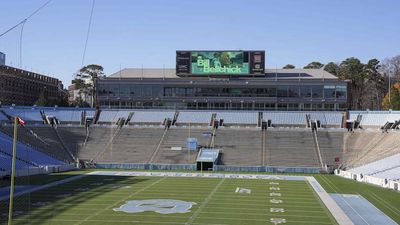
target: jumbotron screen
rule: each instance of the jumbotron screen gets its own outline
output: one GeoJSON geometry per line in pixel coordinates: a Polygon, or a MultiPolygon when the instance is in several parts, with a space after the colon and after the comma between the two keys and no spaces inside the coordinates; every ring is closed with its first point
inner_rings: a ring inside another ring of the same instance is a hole
{"type": "Polygon", "coordinates": [[[264,60],[265,56],[265,51],[177,51],[176,66],[177,75],[222,75],[220,74],[229,75],[245,75],[264,74],[264,68],[265,64],[264,60]]]}

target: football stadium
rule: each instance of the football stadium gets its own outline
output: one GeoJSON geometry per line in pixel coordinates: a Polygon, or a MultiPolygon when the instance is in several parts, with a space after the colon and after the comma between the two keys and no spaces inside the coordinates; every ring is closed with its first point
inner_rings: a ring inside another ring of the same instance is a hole
{"type": "MultiPolygon", "coordinates": [[[[305,111],[205,109],[171,109],[153,107],[137,109],[103,107],[93,108],[79,108],[24,106],[2,106],[0,110],[0,174],[2,178],[0,196],[0,222],[5,225],[11,215],[13,224],[232,224],[397,224],[400,220],[400,197],[399,192],[400,174],[398,145],[400,118],[400,111],[305,111]]],[[[114,78],[110,77],[98,82],[112,82],[114,78]]],[[[278,80],[277,85],[288,82],[288,79],[278,80]]],[[[255,78],[251,77],[239,82],[250,82],[255,78]]],[[[205,78],[190,77],[196,82],[205,78]]],[[[141,84],[131,84],[134,90],[141,84]]],[[[126,78],[129,85],[133,78],[126,78]]],[[[213,95],[207,98],[212,102],[213,95]]],[[[324,82],[316,79],[315,83],[324,82]]]]}
{"type": "Polygon", "coordinates": [[[0,225],[308,225],[400,225],[400,61],[397,24],[389,21],[399,21],[398,3],[383,1],[379,3],[352,1],[318,4],[309,0],[295,1],[227,1],[169,1],[151,0],[138,2],[124,1],[60,1],[44,0],[42,5],[34,11],[38,1],[5,1],[1,3],[0,51],[0,225]],[[76,58],[81,37],[84,48],[81,61],[76,58]],[[28,68],[35,66],[59,75],[28,68]],[[338,63],[345,53],[349,57],[338,63]]]}

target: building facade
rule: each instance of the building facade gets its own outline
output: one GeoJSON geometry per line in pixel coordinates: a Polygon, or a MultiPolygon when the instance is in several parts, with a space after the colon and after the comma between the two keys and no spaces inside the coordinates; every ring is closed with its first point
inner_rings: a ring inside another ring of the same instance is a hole
{"type": "Polygon", "coordinates": [[[0,65],[5,65],[6,57],[6,55],[4,53],[0,52],[0,65]]]}
{"type": "Polygon", "coordinates": [[[105,78],[97,79],[97,94],[98,104],[103,108],[143,108],[188,109],[199,110],[203,109],[228,110],[257,110],[306,111],[317,110],[338,111],[347,109],[347,82],[339,79],[326,71],[318,69],[266,69],[264,75],[243,76],[225,75],[211,76],[176,76],[176,69],[124,69],[105,78]]]}
{"type": "Polygon", "coordinates": [[[3,105],[13,105],[11,104],[26,106],[31,106],[35,104],[39,97],[42,93],[45,95],[49,102],[56,102],[66,94],[63,90],[63,86],[61,81],[55,78],[12,67],[3,65],[0,65],[0,103],[3,105]]]}

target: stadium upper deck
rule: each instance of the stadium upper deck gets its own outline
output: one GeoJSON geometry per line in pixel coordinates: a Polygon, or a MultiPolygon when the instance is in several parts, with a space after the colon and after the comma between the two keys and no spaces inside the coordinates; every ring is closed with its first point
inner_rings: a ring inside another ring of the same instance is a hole
{"type": "Polygon", "coordinates": [[[322,69],[265,69],[265,51],[209,51],[202,50],[198,51],[176,51],[176,69],[155,69],[134,68],[124,69],[113,74],[108,77],[99,79],[97,92],[99,104],[103,108],[154,108],[185,109],[250,110],[279,110],[284,111],[313,110],[338,111],[347,109],[347,82],[340,79],[322,69]]]}
{"type": "Polygon", "coordinates": [[[174,69],[124,69],[98,81],[98,99],[102,108],[158,108],[181,109],[251,110],[275,110],[286,111],[313,110],[338,111],[347,109],[347,82],[339,79],[326,71],[317,69],[297,69],[289,70],[285,69],[267,70],[263,76],[209,76],[197,77],[189,76],[183,77],[177,76],[174,69]]]}

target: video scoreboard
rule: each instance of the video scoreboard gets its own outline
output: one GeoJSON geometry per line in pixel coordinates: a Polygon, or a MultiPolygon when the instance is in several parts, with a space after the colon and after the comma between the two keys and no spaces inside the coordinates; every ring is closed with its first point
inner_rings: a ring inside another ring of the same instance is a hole
{"type": "Polygon", "coordinates": [[[265,61],[265,51],[176,51],[176,72],[178,76],[181,75],[264,75],[265,61]]]}

